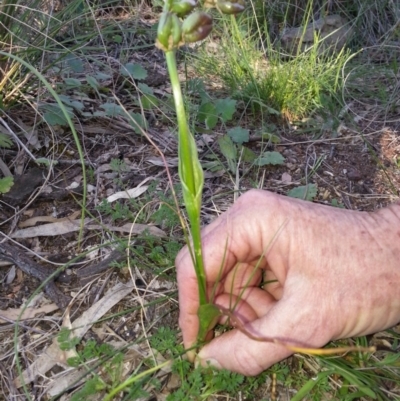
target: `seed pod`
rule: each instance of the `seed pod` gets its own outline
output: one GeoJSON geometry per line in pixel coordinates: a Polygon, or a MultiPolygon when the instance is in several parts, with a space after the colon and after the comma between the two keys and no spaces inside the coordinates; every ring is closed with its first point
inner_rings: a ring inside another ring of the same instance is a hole
{"type": "Polygon", "coordinates": [[[177,15],[169,12],[164,12],[161,16],[158,27],[157,33],[157,37],[156,46],[165,51],[169,51],[175,48],[179,47],[180,43],[181,43],[182,31],[181,23],[177,15]]]}
{"type": "Polygon", "coordinates": [[[238,14],[245,10],[245,6],[243,0],[236,0],[238,1],[233,0],[231,1],[217,0],[216,6],[222,13],[232,15],[238,14]]]}
{"type": "Polygon", "coordinates": [[[175,13],[180,17],[184,17],[192,11],[197,5],[197,0],[182,0],[178,1],[174,1],[172,4],[171,11],[175,13]]]}
{"type": "Polygon", "coordinates": [[[186,43],[193,43],[205,39],[212,30],[212,17],[208,14],[204,12],[197,11],[189,15],[183,22],[182,27],[182,31],[183,41],[186,43]]]}
{"type": "Polygon", "coordinates": [[[172,18],[172,44],[173,48],[179,47],[182,43],[182,24],[177,15],[173,13],[172,18]]]}

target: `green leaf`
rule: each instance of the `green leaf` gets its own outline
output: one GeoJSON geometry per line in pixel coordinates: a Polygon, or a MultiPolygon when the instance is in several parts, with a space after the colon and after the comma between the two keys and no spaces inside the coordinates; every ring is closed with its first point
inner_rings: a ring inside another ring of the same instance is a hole
{"type": "Polygon", "coordinates": [[[199,122],[201,122],[205,123],[207,128],[209,129],[213,129],[216,125],[218,121],[218,115],[215,104],[212,102],[207,102],[202,104],[199,108],[198,114],[197,118],[199,122]]]}
{"type": "Polygon", "coordinates": [[[206,128],[209,130],[213,129],[216,125],[218,121],[218,117],[215,115],[208,115],[205,121],[206,128]]]}
{"type": "Polygon", "coordinates": [[[101,81],[104,80],[109,80],[113,77],[111,75],[100,72],[98,72],[95,74],[95,78],[101,81]]]}
{"type": "Polygon", "coordinates": [[[138,113],[134,113],[130,112],[129,115],[131,117],[130,124],[135,132],[139,134],[141,134],[141,132],[137,125],[143,129],[146,130],[147,128],[147,121],[142,115],[138,113]],[[136,122],[137,124],[134,123],[136,122]]]}
{"type": "Polygon", "coordinates": [[[95,90],[97,90],[100,86],[98,82],[95,77],[88,75],[86,75],[86,80],[89,85],[95,90]]]}
{"type": "Polygon", "coordinates": [[[317,194],[317,185],[315,184],[306,184],[308,185],[298,187],[293,189],[289,191],[287,195],[291,197],[305,200],[312,201],[315,197],[317,194]]]}
{"type": "Polygon", "coordinates": [[[194,78],[187,81],[186,82],[186,88],[187,92],[192,93],[198,94],[200,96],[201,102],[202,103],[208,102],[209,96],[206,91],[203,80],[199,78],[194,78]]]}
{"type": "Polygon", "coordinates": [[[68,54],[66,57],[66,62],[67,64],[73,72],[78,73],[80,73],[84,72],[84,66],[82,60],[71,54],[68,54]]]}
{"type": "Polygon", "coordinates": [[[227,159],[236,160],[237,150],[235,145],[232,141],[230,137],[226,135],[222,136],[222,137],[218,138],[218,142],[221,152],[227,159]]]}
{"type": "Polygon", "coordinates": [[[274,134],[270,133],[262,133],[261,135],[263,139],[274,144],[277,144],[281,142],[281,141],[280,137],[274,134]]]}
{"type": "Polygon", "coordinates": [[[64,104],[73,108],[79,111],[83,110],[84,108],[84,104],[81,102],[77,100],[72,99],[69,97],[65,95],[59,95],[59,96],[61,100],[64,104]]]}
{"type": "Polygon", "coordinates": [[[144,83],[138,83],[138,87],[140,91],[144,94],[148,94],[153,95],[154,93],[153,88],[144,83]]]}
{"type": "Polygon", "coordinates": [[[221,152],[225,157],[227,159],[229,170],[234,173],[236,169],[237,151],[236,145],[232,142],[231,138],[227,135],[223,135],[225,136],[218,138],[218,142],[221,152]]]}
{"type": "Polygon", "coordinates": [[[142,104],[143,109],[148,110],[150,110],[158,106],[159,101],[158,98],[153,95],[149,95],[147,94],[140,97],[140,100],[142,104]]]}
{"type": "Polygon", "coordinates": [[[80,87],[81,85],[81,84],[80,80],[73,78],[65,78],[64,80],[65,84],[69,87],[80,87]]]}
{"type": "Polygon", "coordinates": [[[142,80],[146,78],[148,74],[146,70],[139,64],[129,63],[128,63],[121,67],[121,74],[124,76],[130,76],[134,79],[138,80],[142,80]]]}
{"type": "Polygon", "coordinates": [[[5,177],[0,179],[0,193],[3,194],[9,192],[14,183],[13,177],[5,177]]]}
{"type": "Polygon", "coordinates": [[[120,35],[117,34],[112,37],[112,38],[117,44],[121,44],[123,39],[124,38],[120,35]]]}
{"type": "MultiPolygon", "coordinates": [[[[55,104],[46,104],[40,107],[45,110],[44,114],[43,115],[43,119],[50,125],[59,125],[63,126],[68,125],[67,119],[66,118],[63,112],[60,108],[58,104],[54,103],[55,104]]],[[[74,115],[71,108],[69,106],[65,106],[70,117],[73,117],[74,115]]]]}
{"type": "Polygon", "coordinates": [[[241,160],[244,162],[253,163],[257,158],[256,154],[250,149],[246,147],[242,147],[241,154],[241,160]]]}
{"type": "Polygon", "coordinates": [[[0,134],[0,147],[7,148],[8,148],[12,147],[13,143],[11,139],[8,135],[1,133],[0,134]]]}
{"type": "Polygon", "coordinates": [[[391,365],[395,366],[399,366],[400,353],[392,353],[394,354],[390,354],[386,355],[384,359],[380,361],[376,361],[376,364],[379,366],[391,365]]]}
{"type": "Polygon", "coordinates": [[[236,128],[229,129],[228,132],[229,137],[236,143],[241,144],[244,142],[248,142],[249,138],[249,131],[248,129],[244,129],[240,127],[234,127],[236,128]]]}
{"type": "Polygon", "coordinates": [[[216,109],[217,111],[221,116],[222,121],[225,122],[231,120],[236,110],[236,100],[230,99],[231,98],[227,98],[225,99],[218,99],[215,103],[216,109]]]}
{"type": "Polygon", "coordinates": [[[261,156],[256,159],[255,164],[259,166],[272,165],[282,165],[284,162],[284,158],[281,154],[281,153],[274,151],[266,151],[268,152],[264,152],[261,156]]]}
{"type": "Polygon", "coordinates": [[[305,383],[302,388],[301,387],[291,400],[294,401],[300,401],[304,399],[311,391],[314,387],[327,377],[333,373],[333,371],[329,370],[330,371],[319,372],[316,377],[314,377],[305,383]]]}
{"type": "Polygon", "coordinates": [[[106,113],[107,116],[114,117],[118,115],[123,114],[123,110],[122,107],[116,104],[112,103],[105,103],[100,106],[100,107],[104,109],[106,113]]]}
{"type": "Polygon", "coordinates": [[[198,341],[201,342],[205,341],[206,336],[209,331],[216,325],[221,314],[220,310],[213,304],[209,303],[205,304],[199,306],[197,313],[199,320],[199,324],[198,341]]]}

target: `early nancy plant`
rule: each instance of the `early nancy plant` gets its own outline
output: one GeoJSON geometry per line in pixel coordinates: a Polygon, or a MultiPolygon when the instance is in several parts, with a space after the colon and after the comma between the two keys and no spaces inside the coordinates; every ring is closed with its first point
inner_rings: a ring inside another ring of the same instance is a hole
{"type": "MultiPolygon", "coordinates": [[[[189,226],[194,247],[189,246],[198,282],[199,294],[199,329],[198,338],[199,342],[204,341],[207,333],[213,326],[220,315],[220,310],[207,298],[206,283],[202,254],[200,226],[200,217],[202,194],[204,179],[203,171],[199,159],[194,139],[188,127],[176,62],[176,50],[185,43],[192,43],[200,41],[206,38],[212,30],[212,18],[210,14],[202,11],[193,11],[197,5],[197,0],[165,0],[163,12],[159,21],[156,46],[165,52],[166,59],[173,92],[179,131],[179,175],[182,186],[183,197],[189,221],[189,226]]],[[[213,1],[206,3],[207,8],[215,7],[222,12],[228,14],[235,14],[244,10],[243,0],[235,0],[227,1],[221,0],[213,1]]]]}
{"type": "MultiPolygon", "coordinates": [[[[165,0],[164,7],[158,26],[156,46],[165,52],[165,53],[174,99],[177,116],[179,137],[179,162],[178,166],[184,201],[188,217],[192,243],[187,241],[198,281],[199,301],[198,317],[199,321],[199,330],[197,338],[199,344],[205,341],[207,334],[213,327],[221,315],[227,316],[232,325],[254,340],[271,342],[282,345],[295,352],[302,352],[317,355],[327,355],[355,350],[359,351],[366,350],[371,351],[371,348],[349,347],[321,350],[310,348],[306,345],[292,340],[274,337],[258,336],[248,332],[241,321],[229,310],[216,306],[208,296],[206,288],[206,279],[202,255],[200,224],[200,217],[202,194],[204,179],[203,171],[199,160],[196,145],[193,137],[189,130],[178,74],[175,53],[182,44],[200,41],[207,37],[212,30],[212,18],[210,14],[204,11],[194,10],[197,5],[197,0],[165,0]]],[[[243,0],[205,0],[204,7],[215,8],[225,14],[238,14],[244,10],[243,0]]]]}

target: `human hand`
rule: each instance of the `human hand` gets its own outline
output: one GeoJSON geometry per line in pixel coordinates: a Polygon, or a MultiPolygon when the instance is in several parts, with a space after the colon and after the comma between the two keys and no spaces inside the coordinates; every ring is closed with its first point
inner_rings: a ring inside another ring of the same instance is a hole
{"type": "MultiPolygon", "coordinates": [[[[395,205],[374,213],[351,211],[315,204],[281,196],[264,191],[252,190],[241,196],[229,210],[203,229],[202,236],[204,261],[209,292],[218,280],[214,303],[226,309],[234,308],[234,314],[243,324],[244,330],[233,329],[214,339],[202,348],[198,355],[200,362],[248,375],[256,375],[275,363],[289,356],[292,352],[283,346],[250,338],[243,331],[260,336],[286,339],[291,342],[318,348],[335,339],[364,335],[395,325],[400,319],[400,205],[395,205]]],[[[197,281],[187,246],[178,255],[176,261],[179,288],[180,322],[185,348],[195,345],[199,325],[197,316],[198,302],[197,281]]],[[[194,358],[193,350],[188,356],[194,358]]]]}

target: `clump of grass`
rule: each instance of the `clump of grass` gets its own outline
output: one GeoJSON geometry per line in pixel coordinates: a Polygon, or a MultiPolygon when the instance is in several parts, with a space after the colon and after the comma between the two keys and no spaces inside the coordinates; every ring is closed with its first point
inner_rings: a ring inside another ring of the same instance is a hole
{"type": "Polygon", "coordinates": [[[398,10],[390,1],[378,2],[373,0],[363,1],[326,2],[317,0],[263,2],[256,0],[248,7],[245,14],[237,19],[221,16],[217,38],[218,52],[209,52],[207,45],[203,47],[197,59],[197,64],[204,75],[211,76],[212,70],[212,79],[222,82],[231,92],[235,98],[243,100],[246,106],[251,106],[251,110],[263,110],[268,113],[279,114],[290,119],[297,119],[307,116],[324,105],[324,101],[328,97],[334,100],[341,91],[343,83],[341,76],[343,69],[351,54],[358,51],[362,46],[375,45],[397,40],[399,36],[398,10]],[[304,27],[315,20],[333,14],[337,14],[346,19],[354,34],[348,36],[347,46],[340,51],[321,51],[323,40],[315,33],[314,44],[304,49],[298,48],[294,57],[281,50],[280,39],[286,27],[304,27]]]}
{"type": "Polygon", "coordinates": [[[212,71],[223,84],[230,89],[233,97],[241,100],[254,111],[263,111],[267,113],[278,114],[291,119],[299,119],[309,114],[323,105],[323,99],[328,96],[334,97],[341,88],[340,74],[349,54],[345,49],[336,54],[322,53],[318,50],[318,41],[307,52],[301,53],[296,57],[288,59],[283,59],[280,53],[269,47],[259,46],[260,38],[258,34],[251,34],[244,29],[240,22],[224,20],[224,30],[229,29],[234,34],[229,37],[226,33],[222,35],[217,54],[211,54],[205,50],[201,52],[198,62],[204,75],[212,71]]]}

